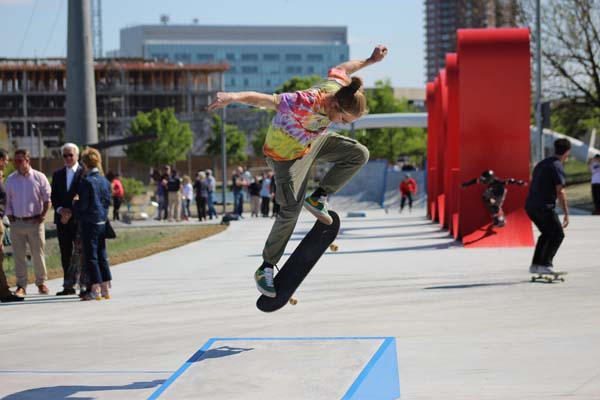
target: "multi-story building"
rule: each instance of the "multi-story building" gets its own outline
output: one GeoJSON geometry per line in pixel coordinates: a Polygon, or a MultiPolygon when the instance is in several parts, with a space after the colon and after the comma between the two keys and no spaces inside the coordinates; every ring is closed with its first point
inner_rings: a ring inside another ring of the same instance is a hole
{"type": "Polygon", "coordinates": [[[498,27],[516,26],[519,14],[519,7],[518,0],[425,0],[426,58],[427,69],[426,74],[427,81],[432,81],[437,75],[440,69],[445,68],[445,54],[456,51],[456,31],[461,28],[475,28],[498,27]]]}
{"type": "Polygon", "coordinates": [[[148,59],[165,60],[187,64],[219,63],[224,62],[230,65],[230,69],[226,72],[225,89],[229,91],[251,90],[270,93],[294,76],[307,76],[315,74],[325,76],[329,68],[347,60],[349,56],[346,27],[304,26],[214,26],[192,25],[141,25],[121,29],[119,55],[127,57],[140,57],[148,59]]]}
{"type": "MultiPolygon", "coordinates": [[[[124,137],[131,121],[139,111],[148,112],[155,108],[173,107],[179,120],[189,123],[195,135],[194,153],[200,153],[210,127],[210,115],[203,111],[215,91],[219,90],[227,64],[186,65],[138,59],[97,59],[95,63],[96,99],[100,141],[124,137]]],[[[66,79],[66,59],[0,59],[0,146],[13,148],[19,146],[29,148],[33,157],[50,156],[48,149],[56,148],[63,140],[65,131],[66,79]]],[[[120,149],[113,149],[118,154],[122,154],[120,149]]]]}

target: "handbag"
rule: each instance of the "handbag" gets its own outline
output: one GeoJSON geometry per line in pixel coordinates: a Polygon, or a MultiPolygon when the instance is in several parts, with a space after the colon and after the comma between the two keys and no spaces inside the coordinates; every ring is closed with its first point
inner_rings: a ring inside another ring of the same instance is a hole
{"type": "Polygon", "coordinates": [[[110,220],[106,220],[105,224],[106,228],[106,231],[105,235],[106,239],[115,239],[117,236],[115,231],[109,221],[110,220]]]}

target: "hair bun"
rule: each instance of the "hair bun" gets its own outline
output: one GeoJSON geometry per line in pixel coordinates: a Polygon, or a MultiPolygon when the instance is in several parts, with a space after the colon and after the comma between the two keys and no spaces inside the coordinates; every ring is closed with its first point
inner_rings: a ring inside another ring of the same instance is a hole
{"type": "Polygon", "coordinates": [[[353,93],[355,93],[361,89],[363,83],[361,79],[357,77],[353,77],[351,78],[351,82],[348,86],[351,88],[353,93]]]}

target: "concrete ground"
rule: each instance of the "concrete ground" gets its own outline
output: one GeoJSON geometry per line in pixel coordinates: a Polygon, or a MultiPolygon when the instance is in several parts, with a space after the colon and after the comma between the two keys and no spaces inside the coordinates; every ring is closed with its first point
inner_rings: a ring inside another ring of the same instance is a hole
{"type": "MultiPolygon", "coordinates": [[[[463,249],[419,211],[409,214],[385,213],[380,210],[367,210],[367,218],[343,218],[337,253],[326,253],[296,295],[300,303],[266,315],[254,308],[257,294],[251,274],[261,262],[261,250],[273,220],[248,218],[232,224],[222,235],[113,268],[113,300],[81,303],[75,298],[29,295],[23,303],[0,304],[2,355],[0,359],[0,397],[4,399],[146,399],[211,338],[395,336],[402,399],[600,399],[600,217],[573,216],[563,245],[554,261],[558,268],[569,272],[565,283],[530,283],[528,270],[533,248],[463,249]]],[[[202,382],[195,394],[180,385],[180,396],[164,398],[261,399],[280,398],[282,392],[289,399],[330,399],[347,390],[348,374],[327,373],[328,379],[309,378],[325,368],[296,348],[262,346],[252,351],[228,351],[233,356],[216,358],[188,369],[188,380],[202,382]],[[244,354],[252,355],[244,359],[252,374],[235,375],[244,354]],[[215,380],[230,375],[232,380],[226,388],[215,390],[215,380]],[[316,381],[332,391],[314,391],[316,381]]],[[[338,365],[340,372],[356,366],[359,349],[321,350],[333,360],[326,368],[338,365]]],[[[286,253],[290,252],[313,223],[312,217],[304,213],[286,253]]],[[[60,280],[48,282],[53,293],[60,290],[60,280]]]]}

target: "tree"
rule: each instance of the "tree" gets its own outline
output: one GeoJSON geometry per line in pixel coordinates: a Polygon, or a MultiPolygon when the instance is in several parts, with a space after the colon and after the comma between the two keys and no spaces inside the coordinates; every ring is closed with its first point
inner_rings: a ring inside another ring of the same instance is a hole
{"type": "MultiPolygon", "coordinates": [[[[559,107],[554,110],[560,113],[569,113],[575,110],[587,119],[595,119],[597,125],[600,117],[600,0],[554,0],[544,2],[542,9],[542,48],[544,79],[546,97],[552,98],[559,107]]],[[[535,25],[535,6],[533,0],[523,0],[523,21],[531,27],[535,25]]],[[[553,118],[554,122],[561,119],[563,124],[572,119],[565,114],[564,118],[553,118]]],[[[577,125],[568,124],[562,128],[577,129],[577,125]]],[[[572,134],[570,130],[564,133],[572,134]]]]}
{"type": "MultiPolygon", "coordinates": [[[[379,158],[388,160],[390,162],[396,162],[401,155],[412,157],[414,162],[421,162],[426,152],[426,133],[424,129],[420,128],[380,128],[358,132],[356,138],[369,149],[372,158],[379,158]]],[[[394,97],[391,85],[389,81],[376,81],[376,88],[367,93],[367,105],[371,114],[385,113],[408,112],[415,111],[413,107],[409,104],[407,100],[399,100],[394,97]]]]}
{"type": "Polygon", "coordinates": [[[290,93],[311,88],[324,79],[317,74],[309,76],[303,77],[294,77],[285,82],[282,86],[277,88],[275,92],[278,93],[290,93]]]}
{"type": "MultiPolygon", "coordinates": [[[[226,152],[228,165],[242,162],[247,160],[247,156],[246,152],[247,142],[246,134],[234,125],[225,124],[226,146],[226,152]]],[[[208,141],[207,150],[207,154],[218,157],[221,156],[221,128],[222,120],[218,114],[213,114],[211,128],[212,134],[208,141]]]]}
{"type": "Polygon", "coordinates": [[[173,108],[168,108],[163,110],[155,109],[148,113],[139,112],[136,117],[131,122],[130,129],[133,136],[139,136],[154,133],[156,133],[157,139],[128,145],[125,151],[127,156],[146,165],[153,166],[163,164],[171,164],[177,161],[186,159],[187,155],[193,144],[193,134],[188,124],[180,122],[176,117],[173,108]]]}

